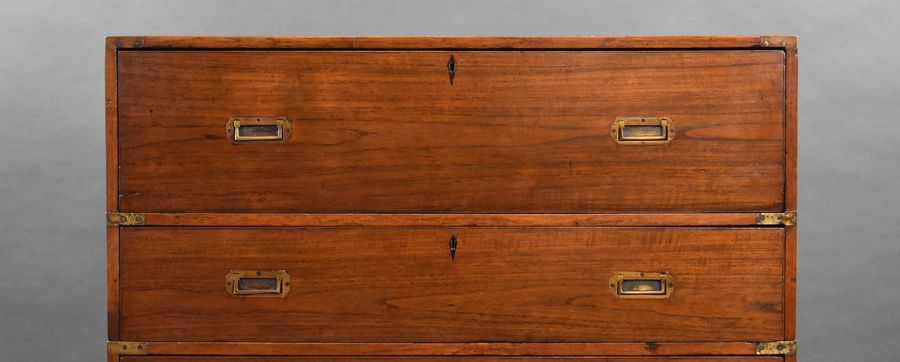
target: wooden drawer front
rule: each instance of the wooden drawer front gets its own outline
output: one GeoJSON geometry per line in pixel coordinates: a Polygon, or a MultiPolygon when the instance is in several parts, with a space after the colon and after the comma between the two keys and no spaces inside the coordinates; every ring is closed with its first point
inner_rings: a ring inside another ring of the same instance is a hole
{"type": "Polygon", "coordinates": [[[507,357],[383,357],[220,357],[184,356],[162,357],[125,356],[120,359],[124,362],[167,362],[190,361],[221,362],[407,362],[418,361],[441,362],[689,362],[693,361],[710,362],[779,362],[784,360],[780,357],[597,357],[563,358],[554,357],[548,358],[537,358],[529,357],[525,358],[507,357]]]}
{"type": "Polygon", "coordinates": [[[139,227],[120,230],[121,340],[144,341],[389,342],[499,342],[766,341],[784,338],[783,298],[784,229],[777,228],[417,228],[187,228],[139,227]],[[285,270],[291,279],[290,292],[282,298],[233,297],[225,290],[225,275],[231,270],[285,270]],[[666,299],[615,299],[608,284],[615,271],[669,272],[675,279],[674,292],[666,299]],[[451,234],[457,237],[455,259],[449,250],[451,234]]]}
{"type": "Polygon", "coordinates": [[[784,54],[781,50],[687,51],[204,51],[125,51],[118,52],[119,209],[148,212],[475,212],[763,211],[784,209],[784,54]],[[667,144],[637,146],[617,144],[609,134],[617,116],[669,117],[674,125],[675,139],[667,144]],[[291,136],[285,143],[233,144],[226,135],[226,123],[234,116],[284,116],[291,121],[291,136]],[[451,86],[447,60],[454,55],[455,77],[451,86]]]}

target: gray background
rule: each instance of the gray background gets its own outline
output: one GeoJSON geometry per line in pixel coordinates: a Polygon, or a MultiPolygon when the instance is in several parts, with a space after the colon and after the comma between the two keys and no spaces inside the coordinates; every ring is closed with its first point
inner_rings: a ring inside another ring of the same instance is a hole
{"type": "Polygon", "coordinates": [[[0,361],[102,361],[106,329],[104,202],[104,36],[111,35],[396,35],[737,34],[784,33],[800,35],[799,272],[799,319],[800,360],[808,361],[884,361],[900,359],[900,277],[900,251],[898,215],[900,200],[898,190],[900,141],[898,64],[900,48],[900,1],[608,1],[321,1],[0,1],[0,334],[0,361]]]}

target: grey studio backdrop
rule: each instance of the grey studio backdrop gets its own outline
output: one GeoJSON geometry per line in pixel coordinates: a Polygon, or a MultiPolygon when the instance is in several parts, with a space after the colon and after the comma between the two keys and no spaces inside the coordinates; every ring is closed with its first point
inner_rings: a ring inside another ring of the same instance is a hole
{"type": "Polygon", "coordinates": [[[799,243],[798,335],[801,361],[896,361],[900,356],[900,278],[893,274],[900,272],[900,191],[900,83],[898,79],[900,44],[900,2],[891,0],[831,1],[429,1],[24,1],[0,0],[0,183],[0,361],[101,361],[105,359],[106,317],[104,205],[104,36],[111,35],[536,35],[740,34],[781,33],[800,35],[799,243]]]}

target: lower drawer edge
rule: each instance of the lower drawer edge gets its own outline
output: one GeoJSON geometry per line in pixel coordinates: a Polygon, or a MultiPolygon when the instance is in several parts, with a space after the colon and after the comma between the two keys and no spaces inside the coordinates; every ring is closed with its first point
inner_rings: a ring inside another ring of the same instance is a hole
{"type": "Polygon", "coordinates": [[[692,356],[626,357],[604,357],[568,358],[548,357],[544,358],[522,357],[423,357],[419,356],[409,357],[273,357],[251,356],[227,357],[192,356],[175,356],[161,357],[139,356],[126,356],[117,361],[122,362],[168,362],[191,361],[220,362],[352,362],[360,360],[367,362],[418,361],[441,362],[519,362],[516,360],[525,360],[529,362],[664,362],[687,362],[691,361],[714,362],[781,362],[784,358],[778,357],[732,356],[726,357],[692,356]]]}
{"type": "MultiPolygon", "coordinates": [[[[110,360],[144,362],[190,360],[196,359],[211,361],[270,361],[341,362],[364,358],[369,362],[377,362],[404,359],[411,357],[426,358],[435,362],[457,360],[488,362],[508,360],[524,357],[531,357],[530,361],[540,361],[535,357],[578,357],[582,360],[589,355],[600,361],[615,361],[622,360],[635,361],[664,359],[668,361],[693,360],[726,361],[739,360],[749,357],[763,361],[776,360],[796,353],[796,341],[752,342],[666,342],[662,343],[646,342],[611,343],[276,343],[254,342],[133,342],[111,341],[108,345],[110,360]]],[[[553,361],[566,361],[557,358],[553,361]]]]}

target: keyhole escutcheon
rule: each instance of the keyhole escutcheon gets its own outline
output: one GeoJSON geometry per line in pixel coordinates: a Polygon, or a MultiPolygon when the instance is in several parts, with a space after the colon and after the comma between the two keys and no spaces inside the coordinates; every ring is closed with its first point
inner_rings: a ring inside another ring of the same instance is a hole
{"type": "Polygon", "coordinates": [[[450,255],[452,260],[455,260],[455,256],[458,242],[456,237],[454,233],[450,238],[449,243],[449,247],[450,255]]]}
{"type": "Polygon", "coordinates": [[[453,55],[451,55],[448,61],[447,68],[448,66],[448,71],[450,83],[452,86],[455,77],[456,69],[456,64],[455,59],[453,55]]]}

